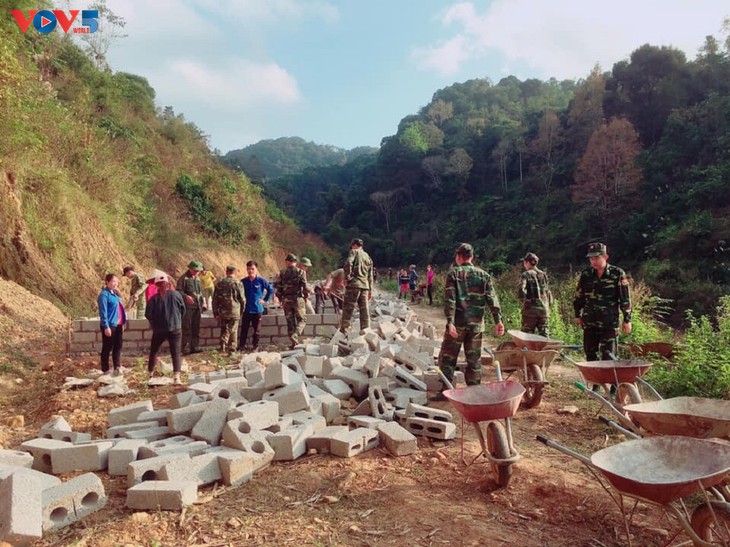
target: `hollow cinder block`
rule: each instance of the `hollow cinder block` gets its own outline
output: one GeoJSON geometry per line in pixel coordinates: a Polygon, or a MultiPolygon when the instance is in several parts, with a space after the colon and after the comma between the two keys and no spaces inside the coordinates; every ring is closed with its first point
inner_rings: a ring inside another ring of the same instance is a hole
{"type": "Polygon", "coordinates": [[[151,400],[142,401],[134,403],[113,409],[109,412],[108,417],[109,425],[112,426],[122,425],[132,423],[138,421],[138,417],[142,412],[153,411],[153,405],[151,400]]]}
{"type": "Polygon", "coordinates": [[[58,530],[79,520],[85,516],[102,508],[106,505],[107,499],[101,479],[93,473],[86,473],[70,480],[57,487],[51,488],[43,491],[42,498],[43,531],[50,531],[58,530]]]}
{"type": "Polygon", "coordinates": [[[0,466],[17,466],[31,468],[33,464],[33,457],[30,453],[22,451],[5,449],[0,449],[0,466]]]}
{"type": "Polygon", "coordinates": [[[198,498],[197,485],[196,481],[173,481],[165,480],[163,481],[146,481],[127,489],[126,506],[132,509],[145,510],[162,510],[175,511],[182,510],[186,505],[190,505],[196,502],[198,498]]]}
{"type": "Polygon", "coordinates": [[[27,543],[42,537],[42,491],[40,479],[29,473],[15,473],[0,479],[0,530],[0,541],[4,541],[14,545],[27,543]]]}

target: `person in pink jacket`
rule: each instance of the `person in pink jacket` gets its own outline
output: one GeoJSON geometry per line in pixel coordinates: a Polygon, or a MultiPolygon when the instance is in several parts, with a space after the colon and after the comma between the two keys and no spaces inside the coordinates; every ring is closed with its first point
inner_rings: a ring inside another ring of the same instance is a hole
{"type": "Polygon", "coordinates": [[[427,296],[429,301],[429,305],[433,305],[432,292],[433,286],[433,282],[435,274],[433,267],[429,264],[427,267],[426,282],[426,286],[427,296]]]}

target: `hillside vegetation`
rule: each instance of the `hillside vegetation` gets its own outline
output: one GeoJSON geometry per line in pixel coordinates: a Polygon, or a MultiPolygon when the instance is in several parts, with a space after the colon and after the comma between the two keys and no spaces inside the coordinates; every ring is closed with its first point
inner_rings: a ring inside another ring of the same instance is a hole
{"type": "MultiPolygon", "coordinates": [[[[144,78],[131,74],[97,69],[82,51],[60,32],[43,35],[36,32],[21,33],[10,16],[0,18],[0,183],[0,275],[54,301],[71,313],[90,312],[106,271],[120,272],[123,265],[131,262],[144,272],[158,266],[173,274],[180,273],[190,259],[199,258],[220,274],[230,261],[242,267],[246,259],[257,259],[264,273],[272,273],[288,249],[327,260],[330,253],[317,237],[303,236],[294,223],[262,198],[260,188],[221,165],[201,131],[170,107],[159,108],[155,103],[155,92],[144,78]]],[[[16,9],[38,9],[37,3],[17,2],[16,9]]]]}
{"type": "Polygon", "coordinates": [[[510,76],[495,83],[486,78],[457,83],[436,92],[428,105],[401,120],[396,134],[384,138],[378,155],[362,157],[345,165],[316,168],[268,182],[263,190],[305,229],[319,233],[333,245],[344,245],[353,234],[364,237],[377,265],[434,264],[450,263],[455,241],[473,241],[480,259],[496,274],[506,270],[529,250],[538,254],[549,272],[568,274],[585,264],[585,244],[598,239],[607,243],[611,260],[648,284],[656,294],[671,300],[673,322],[679,324],[688,308],[699,314],[713,313],[719,296],[730,292],[730,44],[709,36],[695,60],[688,61],[684,53],[671,47],[643,45],[607,72],[597,67],[581,81],[525,80],[510,76]]]}

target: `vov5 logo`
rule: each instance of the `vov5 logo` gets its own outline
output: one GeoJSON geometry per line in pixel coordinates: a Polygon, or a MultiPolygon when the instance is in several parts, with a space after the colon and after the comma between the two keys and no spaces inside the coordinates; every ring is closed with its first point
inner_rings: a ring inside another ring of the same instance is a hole
{"type": "Polygon", "coordinates": [[[52,32],[59,24],[65,33],[67,33],[76,19],[79,13],[81,13],[81,27],[73,27],[73,32],[79,34],[88,34],[93,33],[98,30],[98,10],[69,10],[68,15],[62,10],[29,10],[27,17],[22,10],[10,10],[15,19],[21,31],[25,33],[32,22],[36,30],[44,35],[52,32]]]}

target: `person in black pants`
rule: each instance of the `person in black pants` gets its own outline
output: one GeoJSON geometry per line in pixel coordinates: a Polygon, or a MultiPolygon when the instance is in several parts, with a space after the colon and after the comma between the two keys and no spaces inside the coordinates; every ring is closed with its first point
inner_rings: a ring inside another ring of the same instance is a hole
{"type": "Polygon", "coordinates": [[[106,274],[105,281],[106,285],[97,298],[100,317],[100,328],[102,333],[101,366],[102,372],[106,374],[109,370],[109,358],[111,353],[113,365],[113,376],[121,375],[121,353],[123,341],[123,333],[126,316],[120,292],[118,291],[119,279],[114,273],[106,274]]]}
{"type": "Polygon", "coordinates": [[[247,348],[245,344],[248,334],[249,326],[253,329],[251,349],[258,351],[259,347],[259,340],[260,320],[262,315],[265,311],[264,304],[270,300],[274,294],[274,287],[264,278],[258,275],[257,263],[253,261],[248,261],[246,265],[247,272],[247,276],[241,280],[243,287],[245,301],[245,305],[241,323],[241,334],[239,338],[238,347],[239,351],[247,348]]]}
{"type": "Polygon", "coordinates": [[[162,344],[167,340],[169,344],[173,368],[175,384],[181,384],[181,363],[182,320],[185,312],[185,302],[180,292],[172,290],[167,274],[157,270],[147,282],[154,283],[158,291],[147,304],[145,315],[149,322],[153,331],[148,362],[148,371],[151,378],[157,361],[157,355],[162,344]]]}

